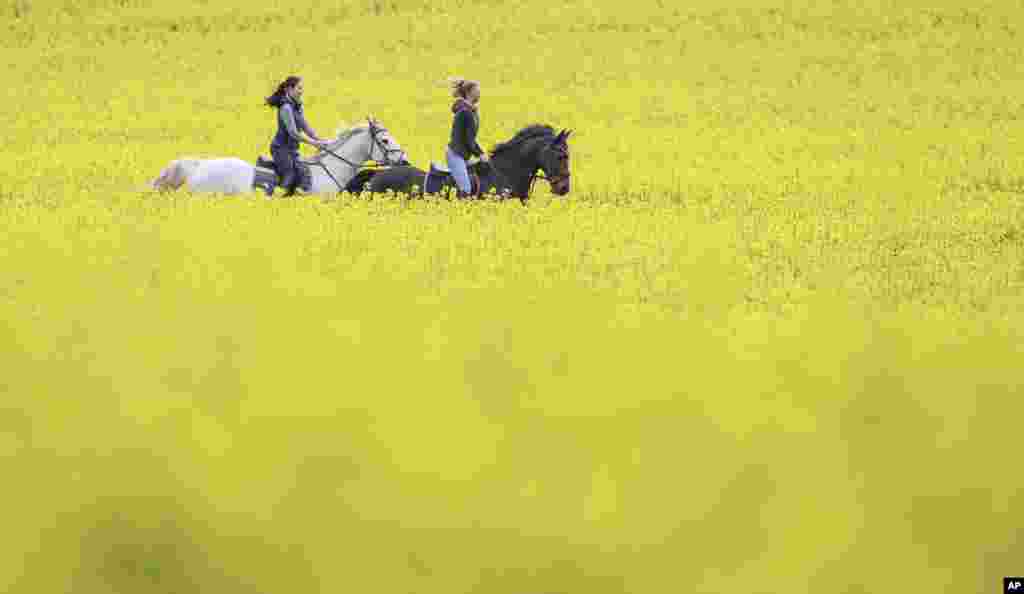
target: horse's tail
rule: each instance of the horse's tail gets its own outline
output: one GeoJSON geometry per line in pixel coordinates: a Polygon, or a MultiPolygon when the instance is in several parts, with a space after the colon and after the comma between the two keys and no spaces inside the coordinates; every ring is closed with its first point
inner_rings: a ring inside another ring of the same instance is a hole
{"type": "Polygon", "coordinates": [[[161,171],[158,177],[151,182],[152,189],[163,192],[173,190],[179,188],[181,183],[176,183],[180,176],[177,172],[180,168],[179,161],[173,161],[161,171]]]}
{"type": "Polygon", "coordinates": [[[162,170],[159,176],[149,182],[149,188],[155,190],[159,191],[163,190],[166,182],[167,169],[162,170]]]}
{"type": "Polygon", "coordinates": [[[183,159],[179,159],[171,162],[168,166],[163,169],[158,177],[151,182],[152,189],[163,192],[177,190],[185,183],[192,168],[188,166],[193,163],[193,160],[183,159]]]}

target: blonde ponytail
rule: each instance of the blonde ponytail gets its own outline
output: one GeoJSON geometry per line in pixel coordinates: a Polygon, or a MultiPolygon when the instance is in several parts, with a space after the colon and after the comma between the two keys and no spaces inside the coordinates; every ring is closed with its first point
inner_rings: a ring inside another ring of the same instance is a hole
{"type": "Polygon", "coordinates": [[[460,77],[451,76],[447,78],[448,86],[451,88],[452,96],[456,98],[466,98],[471,90],[479,85],[479,81],[470,80],[460,77]]]}

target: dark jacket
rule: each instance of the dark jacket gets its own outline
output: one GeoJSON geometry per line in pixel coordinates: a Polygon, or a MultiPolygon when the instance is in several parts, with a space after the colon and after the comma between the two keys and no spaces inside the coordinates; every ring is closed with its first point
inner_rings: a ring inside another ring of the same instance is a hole
{"type": "Polygon", "coordinates": [[[452,109],[454,115],[449,146],[453,151],[464,159],[468,159],[471,156],[482,156],[484,152],[476,140],[480,125],[479,113],[475,107],[463,99],[459,99],[453,104],[452,109]]]}
{"type": "Polygon", "coordinates": [[[282,104],[278,109],[277,130],[271,144],[271,148],[281,148],[298,152],[300,140],[299,129],[310,135],[310,127],[306,121],[302,103],[296,102],[287,96],[282,104]]]}

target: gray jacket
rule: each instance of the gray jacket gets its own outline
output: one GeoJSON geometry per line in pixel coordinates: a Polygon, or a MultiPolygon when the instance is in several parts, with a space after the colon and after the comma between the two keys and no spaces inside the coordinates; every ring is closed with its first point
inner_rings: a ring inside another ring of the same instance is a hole
{"type": "Polygon", "coordinates": [[[312,137],[316,136],[310,127],[305,117],[302,103],[297,102],[287,97],[278,110],[277,125],[277,131],[271,143],[271,148],[284,148],[289,150],[298,151],[300,142],[299,130],[312,137]]]}

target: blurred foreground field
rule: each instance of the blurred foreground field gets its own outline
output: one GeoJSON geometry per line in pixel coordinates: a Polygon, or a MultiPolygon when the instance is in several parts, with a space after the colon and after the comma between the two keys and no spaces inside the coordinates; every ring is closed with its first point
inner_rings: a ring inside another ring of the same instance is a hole
{"type": "Polygon", "coordinates": [[[13,593],[606,592],[896,593],[997,591],[1002,576],[1024,572],[1024,476],[1020,475],[1024,256],[1023,4],[836,2],[723,4],[373,1],[365,3],[45,2],[14,0],[0,16],[9,138],[0,158],[0,591],[13,593]],[[489,146],[534,121],[572,129],[573,194],[555,200],[540,183],[531,205],[353,198],[278,200],[132,192],[173,158],[191,154],[253,157],[267,151],[274,115],[259,104],[274,82],[293,71],[306,76],[308,115],[318,132],[373,112],[420,165],[443,157],[450,103],[437,81],[452,73],[481,79],[484,89],[482,145],[489,146]]]}

